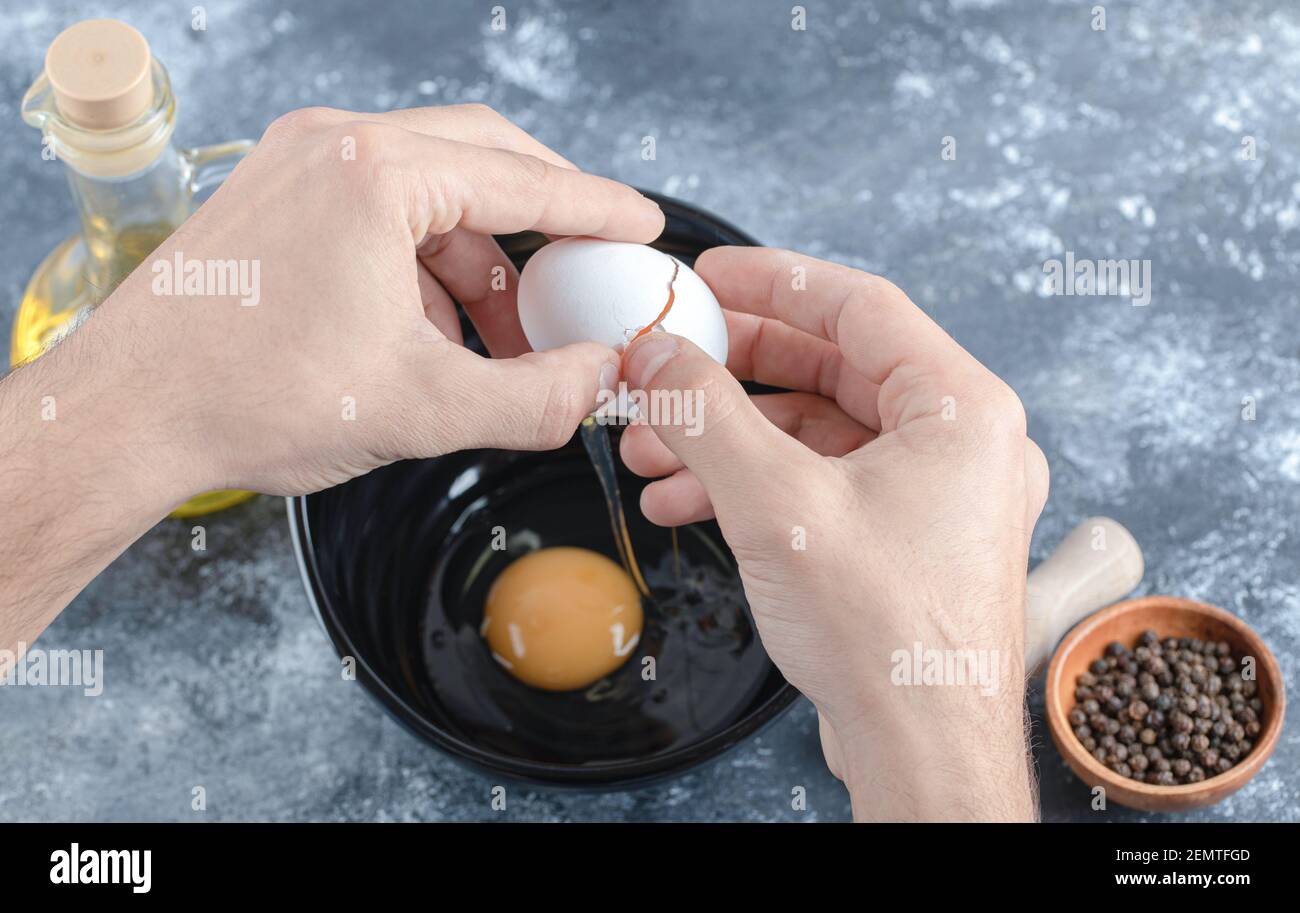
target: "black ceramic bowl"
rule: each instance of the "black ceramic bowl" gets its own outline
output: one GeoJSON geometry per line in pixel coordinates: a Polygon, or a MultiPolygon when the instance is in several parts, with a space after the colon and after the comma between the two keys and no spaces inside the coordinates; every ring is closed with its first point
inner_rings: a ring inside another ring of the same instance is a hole
{"type": "MultiPolygon", "coordinates": [[[[696,524],[679,531],[676,549],[670,533],[643,520],[636,505],[645,482],[621,470],[619,479],[634,547],[659,601],[648,606],[642,640],[624,667],[582,692],[549,693],[524,686],[495,664],[478,634],[484,596],[494,576],[517,555],[537,546],[577,545],[617,558],[599,482],[577,438],[557,452],[537,453],[479,450],[429,460],[401,462],[315,495],[289,499],[290,528],[309,599],[340,656],[355,658],[357,677],[394,717],[424,739],[458,759],[497,775],[539,784],[613,789],[676,775],[729,749],[774,719],[798,697],[765,655],[755,633],[731,557],[714,523],[696,524]],[[653,680],[647,680],[647,657],[654,657],[653,680]],[[503,529],[508,548],[494,550],[503,529]]],[[[680,202],[656,196],[667,217],[667,228],[655,246],[689,263],[709,246],[757,243],[722,220],[680,202]]],[[[539,235],[523,234],[498,239],[518,267],[546,240],[539,235]]],[[[480,346],[471,326],[465,323],[467,345],[480,346]]]]}

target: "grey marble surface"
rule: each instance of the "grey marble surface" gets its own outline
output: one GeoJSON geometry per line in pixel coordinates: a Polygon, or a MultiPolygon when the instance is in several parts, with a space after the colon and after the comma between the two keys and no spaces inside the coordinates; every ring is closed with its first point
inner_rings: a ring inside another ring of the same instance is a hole
{"type": "MultiPolygon", "coordinates": [[[[0,316],[7,325],[31,268],[69,230],[72,211],[57,165],[41,161],[37,135],[19,122],[18,100],[38,68],[45,45],[65,25],[89,15],[119,15],[142,29],[170,69],[182,107],[178,138],[191,144],[259,133],[277,113],[313,103],[368,110],[472,100],[491,104],[583,167],[701,204],[765,240],[888,275],[1020,392],[1053,472],[1052,496],[1035,538],[1035,560],[1087,514],[1110,513],[1134,530],[1149,559],[1142,591],[1185,595],[1228,606],[1264,635],[1293,686],[1300,671],[1300,346],[1297,274],[1300,270],[1300,9],[1285,1],[1145,0],[1109,5],[1105,31],[1091,28],[1091,3],[996,0],[807,3],[807,31],[790,29],[790,2],[507,3],[508,31],[489,30],[490,2],[207,2],[207,31],[191,30],[191,2],[135,2],[6,4],[0,19],[0,164],[7,188],[0,198],[0,316]],[[1150,259],[1154,294],[1145,308],[1120,297],[1049,297],[1043,287],[1043,262],[1072,250],[1077,257],[1150,259]],[[1242,397],[1257,398],[1257,420],[1241,420],[1242,397]],[[640,158],[644,135],[657,137],[657,159],[640,158]],[[941,157],[944,136],[956,140],[956,160],[941,157]],[[1243,158],[1243,137],[1254,138],[1256,158],[1243,158]]],[[[344,682],[298,582],[281,501],[265,498],[207,520],[208,551],[191,551],[188,523],[162,522],[90,586],[46,633],[42,647],[105,650],[105,694],[92,700],[69,688],[3,688],[0,820],[846,820],[848,795],[821,765],[813,711],[805,702],[754,741],[706,768],[666,785],[621,794],[557,794],[512,788],[505,814],[489,811],[489,781],[457,767],[392,723],[357,685],[344,682]],[[807,788],[808,811],[791,810],[792,787],[807,788]],[[191,810],[193,787],[206,788],[207,811],[191,810]]],[[[1292,686],[1290,719],[1273,760],[1243,791],[1217,806],[1179,817],[1201,820],[1300,819],[1300,703],[1292,686]]],[[[1086,789],[1068,773],[1036,717],[1034,736],[1046,820],[1144,818],[1119,808],[1091,813],[1086,789]]]]}

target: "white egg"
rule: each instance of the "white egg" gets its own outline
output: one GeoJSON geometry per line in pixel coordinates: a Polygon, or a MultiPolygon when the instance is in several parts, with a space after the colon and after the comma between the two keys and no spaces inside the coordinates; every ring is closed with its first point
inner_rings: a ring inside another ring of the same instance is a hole
{"type": "Polygon", "coordinates": [[[643,245],[584,238],[566,238],[548,244],[531,256],[522,272],[518,288],[518,310],[524,333],[533,349],[541,351],[581,341],[596,341],[621,351],[641,329],[657,321],[668,302],[670,286],[673,292],[673,306],[658,324],[663,330],[689,339],[719,363],[726,364],[728,341],[725,319],[716,297],[704,281],[688,265],[662,252],[643,245]]]}

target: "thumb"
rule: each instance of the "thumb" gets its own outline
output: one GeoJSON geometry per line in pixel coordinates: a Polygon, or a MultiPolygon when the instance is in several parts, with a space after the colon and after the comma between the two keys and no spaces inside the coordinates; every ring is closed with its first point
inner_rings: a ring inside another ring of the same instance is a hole
{"type": "Polygon", "coordinates": [[[753,500],[754,492],[801,460],[808,452],[763,416],[731,373],[688,340],[656,330],[631,343],[623,356],[624,375],[630,387],[645,393],[648,422],[657,436],[702,483],[713,505],[721,514],[753,500]]]}
{"type": "Polygon", "coordinates": [[[619,356],[612,349],[596,343],[581,343],[504,359],[485,358],[458,346],[453,357],[437,366],[446,391],[441,407],[448,420],[441,421],[440,451],[481,448],[524,450],[546,450],[561,447],[571,438],[581,421],[597,407],[597,391],[617,386],[619,356]]]}

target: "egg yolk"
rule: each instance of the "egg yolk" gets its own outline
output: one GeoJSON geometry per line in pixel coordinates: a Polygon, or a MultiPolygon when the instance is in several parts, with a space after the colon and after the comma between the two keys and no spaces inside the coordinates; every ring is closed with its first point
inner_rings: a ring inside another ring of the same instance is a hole
{"type": "Polygon", "coordinates": [[[560,691],[583,688],[619,668],[636,647],[642,629],[643,617],[640,596],[630,576],[616,563],[600,553],[573,547],[554,547],[537,550],[511,563],[493,583],[488,593],[481,630],[496,660],[516,678],[528,685],[545,690],[560,691]]]}

